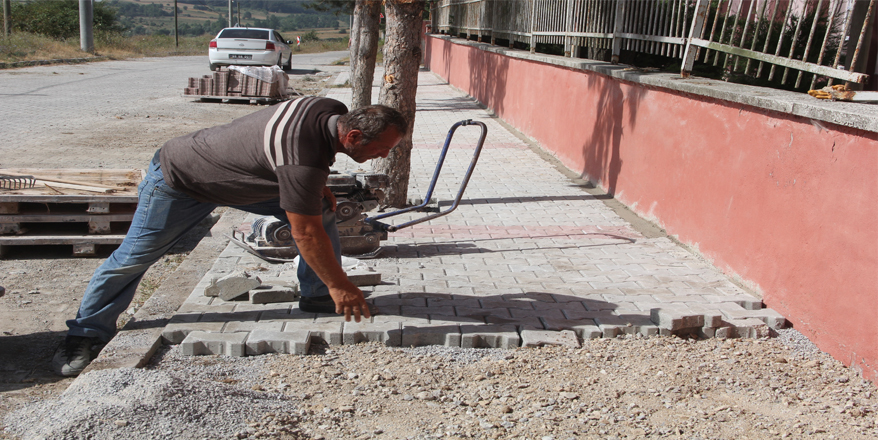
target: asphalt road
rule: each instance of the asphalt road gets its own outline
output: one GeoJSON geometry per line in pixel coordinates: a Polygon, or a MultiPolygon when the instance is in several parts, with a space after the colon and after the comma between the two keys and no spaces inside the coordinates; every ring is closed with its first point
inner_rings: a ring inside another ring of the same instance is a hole
{"type": "MultiPolygon", "coordinates": [[[[174,130],[162,123],[162,118],[174,118],[184,126],[200,127],[223,123],[253,110],[236,110],[234,106],[207,105],[182,96],[189,77],[198,77],[210,73],[206,56],[149,58],[70,65],[40,66],[0,71],[0,161],[0,167],[29,166],[69,168],[74,167],[141,167],[145,155],[131,149],[144,146],[148,153],[170,138],[193,130],[174,130]],[[76,148],[80,160],[61,159],[64,155],[57,152],[76,148]],[[142,119],[146,123],[131,124],[132,119],[142,119]],[[30,151],[43,152],[35,158],[30,151]]],[[[346,67],[332,65],[336,61],[349,55],[346,51],[312,54],[295,54],[290,75],[312,75],[321,71],[338,71],[346,67]]]]}

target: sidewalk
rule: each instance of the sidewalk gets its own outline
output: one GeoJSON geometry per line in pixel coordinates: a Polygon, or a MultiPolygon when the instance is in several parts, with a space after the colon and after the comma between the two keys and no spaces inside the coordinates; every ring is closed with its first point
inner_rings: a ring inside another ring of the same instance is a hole
{"type": "MultiPolygon", "coordinates": [[[[377,340],[391,346],[444,345],[467,347],[512,347],[546,344],[578,345],[578,339],[632,335],[693,335],[701,337],[761,337],[784,324],[784,318],[729,281],[720,271],[689,253],[667,238],[645,238],[598,198],[582,190],[465,95],[429,72],[420,72],[409,197],[423,197],[448,130],[456,122],[470,118],[488,125],[488,138],[459,209],[446,216],[390,234],[379,257],[359,264],[382,274],[382,285],[363,288],[369,302],[381,312],[369,320],[354,324],[338,316],[301,313],[294,302],[260,305],[203,296],[210,281],[236,270],[247,270],[264,279],[296,281],[291,264],[270,265],[230,243],[163,331],[165,343],[183,343],[184,353],[257,354],[268,352],[305,352],[316,337],[335,345],[377,340]]],[[[458,129],[434,195],[444,208],[455,194],[480,132],[477,127],[458,129]]],[[[352,90],[333,87],[327,95],[349,104],[352,90]]],[[[340,156],[336,170],[369,169],[340,156]]],[[[395,216],[393,224],[425,214],[395,216]]]]}

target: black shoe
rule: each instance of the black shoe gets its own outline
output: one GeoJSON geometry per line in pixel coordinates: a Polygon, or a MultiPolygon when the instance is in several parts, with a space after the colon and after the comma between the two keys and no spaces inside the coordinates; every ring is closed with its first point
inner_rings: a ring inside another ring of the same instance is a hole
{"type": "Polygon", "coordinates": [[[325,296],[311,297],[301,297],[299,303],[299,309],[304,312],[313,313],[336,314],[336,305],[331,296],[329,295],[323,295],[325,296]]]}
{"type": "Polygon", "coordinates": [[[60,345],[56,351],[52,362],[54,371],[59,375],[69,377],[76,376],[82,372],[96,357],[105,344],[99,338],[95,338],[75,336],[67,336],[64,342],[60,345]]]}

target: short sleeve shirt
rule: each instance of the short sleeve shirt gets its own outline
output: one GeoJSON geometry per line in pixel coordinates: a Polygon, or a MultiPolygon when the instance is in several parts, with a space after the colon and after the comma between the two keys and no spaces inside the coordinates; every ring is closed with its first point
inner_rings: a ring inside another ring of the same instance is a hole
{"type": "Polygon", "coordinates": [[[222,205],[246,205],[278,198],[282,209],[302,215],[320,215],[323,190],[335,156],[338,139],[336,124],[338,117],[348,111],[345,105],[333,99],[316,97],[307,97],[275,105],[235,120],[228,124],[201,130],[168,141],[160,150],[160,163],[166,182],[173,188],[189,195],[197,200],[222,205]]]}

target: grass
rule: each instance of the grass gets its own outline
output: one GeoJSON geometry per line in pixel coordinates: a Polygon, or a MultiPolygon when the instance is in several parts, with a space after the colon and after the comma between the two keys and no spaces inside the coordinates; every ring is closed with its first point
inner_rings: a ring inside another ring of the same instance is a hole
{"type": "MultiPolygon", "coordinates": [[[[115,59],[195,55],[207,55],[208,42],[214,37],[208,34],[196,37],[179,37],[177,47],[173,36],[154,35],[144,36],[123,36],[119,34],[95,34],[95,53],[82,52],[79,39],[58,40],[35,34],[16,32],[7,37],[0,36],[0,62],[9,63],[29,61],[84,58],[99,56],[115,59]]],[[[329,51],[347,50],[347,37],[303,42],[300,47],[293,46],[294,53],[315,53],[329,51]]]]}

